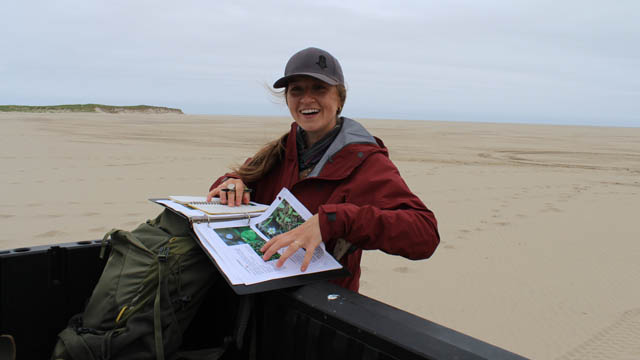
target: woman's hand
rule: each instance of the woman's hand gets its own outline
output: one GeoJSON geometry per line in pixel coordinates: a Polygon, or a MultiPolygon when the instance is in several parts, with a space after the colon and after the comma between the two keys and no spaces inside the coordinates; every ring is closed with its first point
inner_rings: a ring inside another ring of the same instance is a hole
{"type": "Polygon", "coordinates": [[[239,179],[229,178],[208,193],[207,197],[207,201],[211,201],[212,198],[216,196],[220,196],[220,202],[229,206],[238,206],[242,204],[249,204],[250,200],[250,192],[244,192],[246,185],[239,179]],[[227,189],[235,191],[222,191],[227,189]]]}
{"type": "Polygon", "coordinates": [[[315,214],[301,225],[294,229],[274,237],[259,250],[264,253],[263,260],[269,260],[280,248],[287,247],[285,251],[280,257],[275,267],[281,267],[287,259],[301,248],[304,248],[306,252],[304,258],[302,265],[300,269],[303,273],[307,269],[316,248],[322,241],[318,215],[315,214]]]}

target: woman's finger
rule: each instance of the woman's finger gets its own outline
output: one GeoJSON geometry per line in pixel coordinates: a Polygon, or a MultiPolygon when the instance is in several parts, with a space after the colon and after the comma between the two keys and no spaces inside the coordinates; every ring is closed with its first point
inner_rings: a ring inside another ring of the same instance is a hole
{"type": "Polygon", "coordinates": [[[263,260],[267,260],[271,258],[271,257],[280,248],[276,245],[279,240],[281,236],[282,235],[279,235],[272,238],[264,244],[260,250],[264,254],[263,256],[263,260]]]}
{"type": "Polygon", "coordinates": [[[281,254],[276,265],[277,268],[280,268],[289,257],[298,251],[301,247],[300,243],[296,241],[293,241],[286,249],[283,254],[281,254]]]}
{"type": "Polygon", "coordinates": [[[227,205],[232,207],[235,206],[235,194],[233,189],[229,189],[228,185],[227,184],[227,188],[223,189],[223,191],[226,195],[227,201],[227,205]]]}
{"type": "Polygon", "coordinates": [[[230,178],[225,181],[207,194],[207,201],[211,201],[216,195],[220,197],[220,203],[230,206],[237,206],[243,204],[248,204],[250,201],[250,194],[243,192],[246,186],[241,179],[230,178]]]}
{"type": "Polygon", "coordinates": [[[219,194],[219,190],[220,189],[216,188],[212,190],[207,194],[206,201],[209,202],[211,201],[213,197],[214,197],[219,194]]]}
{"type": "Polygon", "coordinates": [[[238,181],[234,182],[235,186],[235,192],[231,192],[234,197],[234,205],[238,206],[242,204],[243,193],[245,187],[244,183],[240,180],[236,180],[238,181]]]}
{"type": "Polygon", "coordinates": [[[228,192],[224,191],[222,191],[224,185],[221,185],[218,189],[220,199],[220,203],[223,204],[227,204],[228,196],[228,192]]]}
{"type": "Polygon", "coordinates": [[[228,206],[236,206],[241,204],[242,198],[242,192],[245,186],[241,179],[229,179],[222,184],[222,192],[224,192],[226,196],[228,206]]]}
{"type": "Polygon", "coordinates": [[[304,259],[300,269],[301,272],[305,272],[307,269],[313,257],[313,255],[317,246],[313,246],[313,248],[306,248],[305,253],[304,259]]]}
{"type": "Polygon", "coordinates": [[[322,242],[317,213],[302,224],[302,225],[286,233],[274,237],[265,244],[260,250],[264,253],[263,260],[267,261],[280,249],[288,245],[288,247],[277,262],[276,266],[279,267],[294,253],[301,248],[305,249],[306,253],[301,267],[301,271],[305,271],[309,265],[316,247],[322,242]]]}

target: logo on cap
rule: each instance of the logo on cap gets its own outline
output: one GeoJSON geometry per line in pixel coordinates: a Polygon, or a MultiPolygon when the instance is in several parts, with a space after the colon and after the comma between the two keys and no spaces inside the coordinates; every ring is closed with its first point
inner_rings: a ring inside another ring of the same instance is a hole
{"type": "Polygon", "coordinates": [[[325,69],[327,68],[326,59],[324,55],[320,55],[317,62],[316,63],[321,69],[325,69]]]}

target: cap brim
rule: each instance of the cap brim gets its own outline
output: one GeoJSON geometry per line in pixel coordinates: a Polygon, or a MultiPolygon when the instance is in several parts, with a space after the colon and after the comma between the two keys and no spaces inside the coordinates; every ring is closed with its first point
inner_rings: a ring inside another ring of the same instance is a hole
{"type": "Polygon", "coordinates": [[[324,82],[330,85],[337,85],[341,83],[334,79],[323,74],[311,73],[301,72],[303,73],[297,73],[286,76],[279,79],[273,84],[273,88],[282,88],[287,86],[289,81],[293,78],[297,76],[309,76],[315,78],[324,82]]]}

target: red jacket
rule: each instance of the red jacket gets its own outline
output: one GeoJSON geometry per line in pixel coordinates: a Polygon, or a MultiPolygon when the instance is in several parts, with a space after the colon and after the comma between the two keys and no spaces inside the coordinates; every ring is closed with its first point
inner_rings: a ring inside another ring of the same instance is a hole
{"type": "MultiPolygon", "coordinates": [[[[433,213],[410,190],[389,158],[387,150],[382,141],[370,135],[358,122],[343,117],[343,125],[339,134],[320,161],[306,179],[299,179],[296,143],[297,124],[293,122],[287,140],[284,160],[273,168],[260,182],[247,184],[254,189],[252,200],[269,205],[284,186],[314,214],[318,213],[322,237],[328,251],[332,253],[337,239],[342,237],[356,248],[343,256],[340,261],[351,272],[352,276],[334,280],[336,284],[357,292],[359,288],[361,251],[379,249],[385,252],[415,260],[428,258],[433,254],[439,242],[436,220],[433,213]]],[[[211,189],[217,186],[227,177],[238,177],[233,174],[227,174],[212,184],[211,189]]]]}

